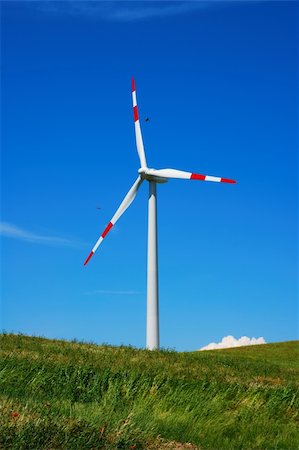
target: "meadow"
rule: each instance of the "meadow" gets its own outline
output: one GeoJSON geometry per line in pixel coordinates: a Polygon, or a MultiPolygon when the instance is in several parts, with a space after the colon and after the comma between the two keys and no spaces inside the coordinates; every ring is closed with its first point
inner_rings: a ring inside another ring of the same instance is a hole
{"type": "Polygon", "coordinates": [[[94,344],[62,341],[22,335],[2,334],[0,338],[1,363],[0,368],[0,449],[68,449],[126,449],[130,450],[147,449],[255,449],[278,449],[285,450],[298,449],[299,437],[298,391],[299,383],[299,341],[200,352],[148,351],[127,347],[99,346],[94,344]]]}

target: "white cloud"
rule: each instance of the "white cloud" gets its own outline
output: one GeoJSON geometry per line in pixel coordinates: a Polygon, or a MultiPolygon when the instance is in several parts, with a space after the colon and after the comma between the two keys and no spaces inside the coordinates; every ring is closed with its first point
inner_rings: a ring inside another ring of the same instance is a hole
{"type": "Polygon", "coordinates": [[[53,236],[37,234],[23,229],[13,224],[5,222],[0,222],[0,235],[6,237],[17,239],[28,242],[46,245],[65,246],[81,246],[82,244],[71,239],[53,236]]]}
{"type": "Polygon", "coordinates": [[[234,336],[230,335],[229,336],[223,337],[220,343],[211,343],[199,349],[200,350],[206,350],[221,349],[228,348],[245,346],[254,345],[265,344],[266,342],[264,338],[263,337],[255,338],[256,337],[250,338],[246,336],[242,336],[240,339],[236,339],[234,336]]]}
{"type": "Polygon", "coordinates": [[[182,14],[191,13],[197,10],[212,7],[226,6],[235,3],[262,3],[274,0],[173,0],[137,0],[133,1],[121,0],[67,0],[61,1],[57,0],[38,0],[29,2],[24,0],[24,3],[45,13],[54,14],[65,14],[75,16],[84,16],[91,19],[100,19],[108,21],[121,22],[128,22],[154,18],[159,18],[182,14]]]}
{"type": "Polygon", "coordinates": [[[116,1],[78,0],[68,0],[61,2],[53,0],[49,1],[45,1],[31,2],[30,6],[34,6],[41,11],[48,13],[65,14],[75,16],[84,16],[91,19],[102,19],[107,21],[124,22],[136,21],[156,17],[161,17],[189,12],[207,6],[206,2],[190,1],[163,1],[159,0],[153,1],[129,1],[120,0],[116,1]]]}

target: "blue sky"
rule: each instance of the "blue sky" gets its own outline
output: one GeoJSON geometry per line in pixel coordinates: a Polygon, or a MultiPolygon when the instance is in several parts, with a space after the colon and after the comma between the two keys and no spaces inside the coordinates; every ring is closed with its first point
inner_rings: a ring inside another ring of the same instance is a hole
{"type": "Polygon", "coordinates": [[[297,200],[298,142],[298,3],[290,1],[239,1],[229,2],[37,2],[2,2],[2,176],[1,239],[2,283],[1,294],[2,330],[52,337],[141,346],[145,345],[147,212],[148,185],[143,184],[135,201],[111,232],[88,265],[83,267],[84,260],[137,176],[138,164],[131,104],[131,77],[135,77],[143,137],[149,166],[157,168],[167,167],[236,179],[237,185],[177,180],[158,186],[158,216],[161,346],[181,350],[194,350],[228,335],[262,337],[268,342],[298,339],[298,204],[297,200]]]}

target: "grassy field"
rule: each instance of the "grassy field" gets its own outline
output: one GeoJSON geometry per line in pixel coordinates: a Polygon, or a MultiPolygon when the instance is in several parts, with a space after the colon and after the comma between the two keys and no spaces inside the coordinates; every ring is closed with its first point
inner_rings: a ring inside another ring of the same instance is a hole
{"type": "Polygon", "coordinates": [[[272,449],[298,449],[299,437],[298,391],[299,381],[299,341],[214,351],[181,353],[170,351],[151,352],[125,347],[115,347],[45,339],[20,335],[4,334],[0,338],[1,359],[0,374],[0,447],[4,449],[81,449],[126,449],[130,450],[147,449],[272,449]]]}

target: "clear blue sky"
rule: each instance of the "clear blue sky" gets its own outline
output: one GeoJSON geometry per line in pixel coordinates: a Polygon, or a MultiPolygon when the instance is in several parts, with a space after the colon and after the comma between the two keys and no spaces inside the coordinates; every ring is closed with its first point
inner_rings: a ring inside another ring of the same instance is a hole
{"type": "Polygon", "coordinates": [[[2,279],[2,329],[49,337],[145,346],[146,305],[147,182],[143,184],[134,203],[117,224],[87,266],[83,267],[84,260],[137,176],[138,166],[131,101],[131,76],[135,76],[143,137],[149,165],[156,168],[167,167],[236,179],[236,185],[179,180],[174,180],[158,187],[159,262],[161,346],[181,350],[193,350],[228,335],[264,337],[267,342],[298,339],[297,299],[298,253],[297,153],[298,149],[298,2],[244,1],[231,2],[2,2],[2,279]]]}

